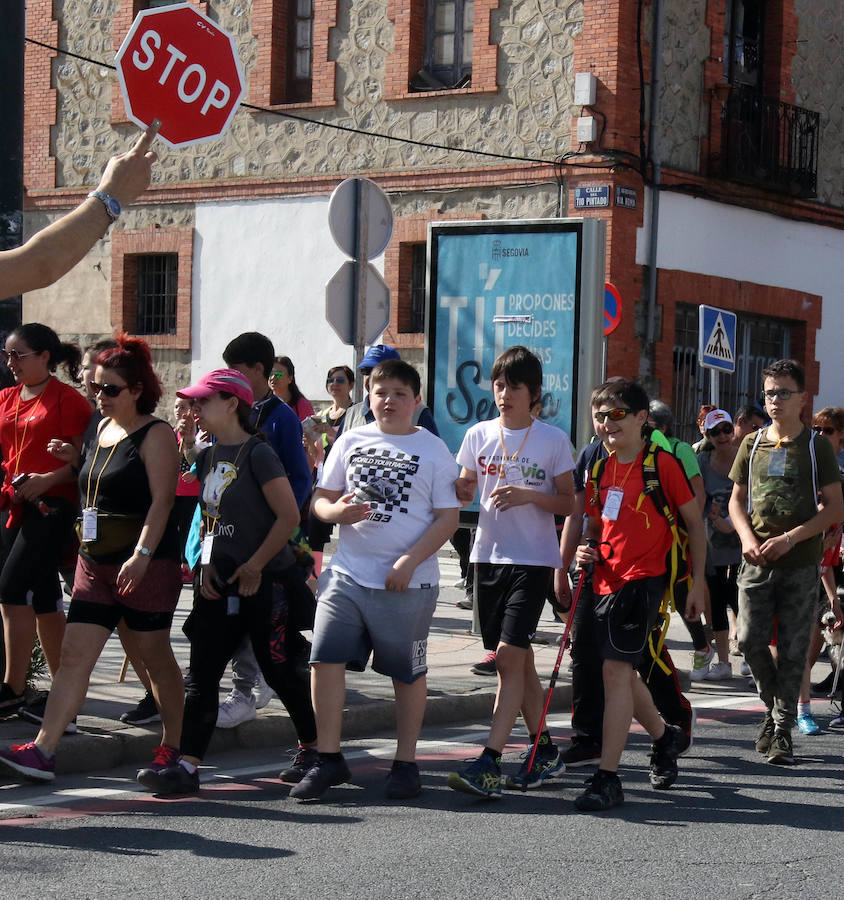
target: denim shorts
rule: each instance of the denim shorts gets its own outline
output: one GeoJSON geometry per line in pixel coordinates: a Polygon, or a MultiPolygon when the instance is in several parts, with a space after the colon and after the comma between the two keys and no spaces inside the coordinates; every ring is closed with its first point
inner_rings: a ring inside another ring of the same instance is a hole
{"type": "Polygon", "coordinates": [[[373,655],[372,668],[379,673],[409,685],[427,673],[427,644],[431,621],[436,607],[438,587],[410,588],[402,592],[363,587],[348,576],[328,568],[319,578],[317,603],[310,663],[343,664],[352,671],[364,671],[369,655],[373,655]]]}

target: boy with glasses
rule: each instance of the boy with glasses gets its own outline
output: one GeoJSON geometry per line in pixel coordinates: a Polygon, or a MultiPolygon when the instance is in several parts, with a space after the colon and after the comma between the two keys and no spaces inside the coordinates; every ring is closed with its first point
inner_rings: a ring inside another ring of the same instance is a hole
{"type": "Polygon", "coordinates": [[[764,370],[764,397],[771,424],[743,441],[729,475],[734,484],[728,510],[742,544],[743,561],[738,576],[739,600],[738,641],[767,709],[755,747],[771,764],[786,765],[795,764],[791,733],[797,718],[797,701],[808,652],[817,596],[823,531],[844,518],[840,477],[832,445],[823,437],[815,437],[803,424],[800,417],[808,398],[802,366],[794,360],[779,360],[764,370]],[[777,650],[775,659],[769,645],[776,632],[777,650]]]}

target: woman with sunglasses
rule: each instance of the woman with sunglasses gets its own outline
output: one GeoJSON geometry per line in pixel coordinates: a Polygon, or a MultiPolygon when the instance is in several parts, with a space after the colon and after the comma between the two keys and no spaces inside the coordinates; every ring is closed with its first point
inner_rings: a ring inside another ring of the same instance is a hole
{"type": "Polygon", "coordinates": [[[172,509],[179,464],[175,437],[169,424],[151,415],[163,391],[152,367],[149,347],[143,340],[119,335],[116,347],[100,353],[91,385],[103,418],[79,457],[72,444],[51,441],[51,452],[78,467],[78,482],[83,508],[78,530],[81,542],[59,668],[47,705],[42,726],[34,742],[0,751],[0,763],[28,779],[43,782],[54,780],[56,746],[67,724],[77,714],[84,701],[91,672],[110,634],[122,619],[131,633],[150,680],[163,725],[162,745],[156,749],[152,767],[164,768],[177,758],[184,701],[183,678],[170,646],[170,629],[181,588],[178,541],[172,509]]]}
{"type": "MultiPolygon", "coordinates": [[[[343,365],[330,367],[326,379],[326,388],[332,399],[332,403],[309,420],[318,436],[313,442],[305,435],[305,449],[318,477],[318,468],[323,462],[335,440],[348,409],[352,404],[352,392],[354,385],[354,373],[350,367],[343,365]]],[[[308,518],[308,542],[314,557],[314,574],[317,578],[321,571],[324,547],[331,537],[333,525],[322,521],[311,513],[308,518]]]]}
{"type": "Polygon", "coordinates": [[[274,359],[273,368],[268,380],[269,386],[275,395],[293,408],[301,421],[314,414],[314,408],[308,399],[302,394],[295,381],[295,369],[289,357],[281,356],[274,359]]]}
{"type": "Polygon", "coordinates": [[[302,639],[288,621],[274,618],[286,607],[286,594],[295,560],[288,541],[300,521],[296,500],[280,459],[250,422],[253,394],[249,381],[238,370],[217,369],[177,395],[194,400],[198,426],[215,436],[216,444],[199,452],[195,467],[201,483],[200,501],[203,523],[201,574],[194,591],[194,607],[184,629],[191,643],[190,678],[186,694],[180,757],[165,769],[142,769],[137,780],[157,793],[191,793],[199,791],[198,769],[208,749],[217,720],[220,681],[230,658],[248,635],[263,676],[284,703],[298,733],[303,755],[316,739],[316,727],[309,692],[309,679],[298,670],[288,640],[302,639]]]}
{"type": "Polygon", "coordinates": [[[17,384],[0,391],[0,446],[5,474],[0,492],[0,544],[2,551],[0,595],[6,652],[5,670],[0,693],[0,717],[17,711],[26,718],[40,722],[40,703],[24,706],[26,675],[37,632],[51,675],[56,676],[65,626],[65,615],[58,573],[63,551],[69,546],[77,511],[78,495],[70,466],[52,456],[46,448],[52,439],[70,443],[78,450],[92,410],[79,391],[53,377],[60,362],[71,379],[77,382],[81,353],[77,346],[61,342],[54,331],[41,323],[29,323],[16,328],[7,338],[2,355],[17,384]]]}
{"type": "Polygon", "coordinates": [[[704,421],[704,436],[711,449],[698,452],[698,458],[706,494],[704,513],[707,541],[706,581],[710,594],[712,625],[718,661],[711,664],[703,680],[714,681],[732,679],[733,673],[729,653],[729,629],[728,608],[738,616],[738,592],[736,580],[742,558],[741,543],[728,513],[728,505],[733,486],[729,476],[738,448],[733,439],[734,426],[730,414],[723,409],[713,409],[706,414],[704,421]]]}

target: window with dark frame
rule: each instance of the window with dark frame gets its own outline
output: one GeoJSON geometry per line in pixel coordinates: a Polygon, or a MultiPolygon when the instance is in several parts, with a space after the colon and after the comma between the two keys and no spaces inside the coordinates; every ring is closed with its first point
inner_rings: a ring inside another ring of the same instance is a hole
{"type": "Polygon", "coordinates": [[[444,90],[465,87],[471,85],[474,21],[474,0],[426,0],[426,14],[424,68],[410,84],[413,90],[444,90]]]}
{"type": "Polygon", "coordinates": [[[413,333],[423,333],[425,329],[426,283],[427,246],[425,242],[413,244],[412,249],[412,261],[410,285],[410,311],[408,332],[413,333]]]}
{"type": "Polygon", "coordinates": [[[313,0],[288,0],[288,37],[287,56],[288,62],[287,85],[287,102],[307,102],[311,100],[312,92],[313,27],[314,18],[313,0]]]}
{"type": "Polygon", "coordinates": [[[178,253],[163,253],[161,254],[144,254],[136,256],[137,286],[137,313],[136,334],[177,334],[177,324],[178,253]]]}

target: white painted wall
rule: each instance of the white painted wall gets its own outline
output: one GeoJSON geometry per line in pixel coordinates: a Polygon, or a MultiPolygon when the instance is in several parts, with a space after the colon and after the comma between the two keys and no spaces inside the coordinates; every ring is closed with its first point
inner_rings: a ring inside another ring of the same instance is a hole
{"type": "MultiPolygon", "coordinates": [[[[295,365],[297,384],[309,400],[326,400],[325,376],[330,365],[353,364],[353,349],[341,343],[325,319],[325,285],[346,258],[334,243],[327,226],[328,198],[315,198],[201,203],[196,206],[192,309],[192,378],[222,365],[222,350],[233,337],[245,331],[261,331],[273,341],[277,355],[288,355],[295,365]]],[[[373,262],[383,275],[383,256],[373,262]]]]}
{"type": "MultiPolygon", "coordinates": [[[[819,394],[813,406],[844,405],[844,353],[841,348],[844,326],[844,231],[822,226],[793,221],[772,215],[665,191],[660,199],[657,267],[685,271],[802,291],[822,296],[823,300],[821,328],[817,334],[816,357],[820,365],[819,394]]],[[[639,229],[637,239],[637,264],[647,264],[648,238],[646,229],[639,229]]],[[[649,221],[649,194],[644,223],[649,221]]],[[[769,314],[776,316],[778,310],[772,309],[769,314]]]]}

